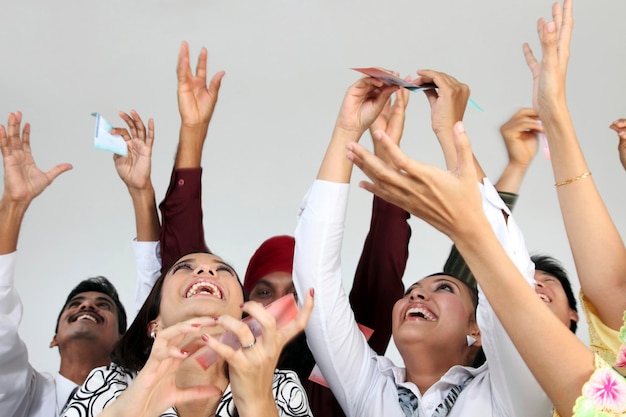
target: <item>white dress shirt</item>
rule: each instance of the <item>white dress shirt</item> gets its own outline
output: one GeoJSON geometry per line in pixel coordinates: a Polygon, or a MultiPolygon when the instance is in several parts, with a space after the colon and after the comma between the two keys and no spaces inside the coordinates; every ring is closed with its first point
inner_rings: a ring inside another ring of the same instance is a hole
{"type": "MultiPolygon", "coordinates": [[[[461,393],[449,414],[450,417],[465,416],[519,416],[538,417],[551,415],[552,405],[522,360],[482,293],[477,311],[477,318],[488,363],[478,368],[454,366],[422,395],[414,383],[406,382],[405,369],[396,366],[388,359],[372,351],[357,326],[347,296],[344,291],[341,273],[341,248],[349,189],[349,184],[316,180],[306,194],[299,212],[295,236],[296,240],[293,279],[298,293],[303,294],[311,288],[315,288],[315,307],[306,329],[307,340],[318,365],[347,416],[405,416],[398,402],[397,385],[403,385],[418,397],[421,416],[431,416],[451,388],[473,375],[473,378],[461,393]]],[[[534,267],[527,253],[522,236],[508,209],[487,179],[480,187],[483,198],[483,208],[500,241],[532,286],[534,267]],[[506,222],[502,211],[510,215],[506,222]]]]}

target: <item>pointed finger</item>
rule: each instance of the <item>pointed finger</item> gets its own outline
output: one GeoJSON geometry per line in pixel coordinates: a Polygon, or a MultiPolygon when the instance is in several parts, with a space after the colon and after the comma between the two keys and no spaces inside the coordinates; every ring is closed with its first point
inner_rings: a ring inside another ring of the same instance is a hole
{"type": "Polygon", "coordinates": [[[183,41],[180,48],[178,58],[176,71],[177,75],[178,84],[181,84],[187,81],[191,78],[191,71],[189,57],[189,47],[187,42],[183,41]]]}
{"type": "Polygon", "coordinates": [[[31,127],[29,123],[25,123],[25,124],[22,130],[22,147],[25,152],[30,153],[31,153],[30,140],[30,133],[31,127]]]}
{"type": "Polygon", "coordinates": [[[538,63],[533,53],[531,48],[528,43],[524,43],[523,46],[523,51],[526,62],[530,70],[534,73],[534,69],[538,63]]]}
{"type": "Polygon", "coordinates": [[[154,121],[151,117],[148,121],[148,133],[146,139],[146,145],[151,149],[152,149],[154,140],[154,131],[155,133],[154,125],[154,121]]]}
{"type": "Polygon", "coordinates": [[[196,77],[202,81],[202,85],[206,85],[207,63],[208,51],[204,46],[200,52],[197,63],[196,68],[196,77]]]}
{"type": "Polygon", "coordinates": [[[14,113],[10,113],[8,121],[8,134],[9,144],[13,150],[22,150],[22,145],[20,135],[21,113],[18,112],[14,113]]]}
{"type": "Polygon", "coordinates": [[[145,141],[146,135],[146,129],[144,124],[141,118],[138,113],[134,110],[131,110],[131,115],[135,124],[137,135],[138,136],[135,136],[143,141],[145,141]]]}

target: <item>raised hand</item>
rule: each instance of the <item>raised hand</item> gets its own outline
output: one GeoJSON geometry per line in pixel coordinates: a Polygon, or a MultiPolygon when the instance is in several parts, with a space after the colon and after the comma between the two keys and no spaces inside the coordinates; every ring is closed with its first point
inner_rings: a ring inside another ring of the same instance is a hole
{"type": "MultiPolygon", "coordinates": [[[[395,92],[395,100],[389,99],[385,104],[380,114],[370,126],[370,131],[373,141],[375,154],[385,160],[387,159],[383,148],[379,146],[380,142],[374,139],[374,133],[379,130],[384,131],[396,145],[399,145],[403,132],[405,120],[405,113],[409,98],[410,92],[407,88],[401,88],[395,92]]],[[[393,73],[397,76],[399,74],[393,73]]]]}
{"type": "Polygon", "coordinates": [[[151,180],[151,158],[154,139],[154,123],[153,119],[149,119],[147,132],[143,121],[135,110],[131,110],[130,114],[120,112],[120,116],[126,123],[129,129],[123,128],[114,128],[110,133],[121,135],[124,139],[128,148],[128,154],[126,157],[119,155],[114,155],[114,161],[116,169],[120,177],[131,191],[136,190],[144,190],[152,187],[151,180]]]}
{"type": "Polygon", "coordinates": [[[262,333],[260,337],[255,338],[247,325],[241,321],[226,315],[218,318],[217,324],[236,334],[243,348],[235,350],[212,337],[206,338],[208,346],[214,350],[227,361],[231,388],[236,407],[241,416],[256,415],[274,415],[276,411],[276,403],[272,393],[273,374],[281,352],[285,344],[304,330],[313,309],[313,290],[310,290],[296,318],[284,326],[278,329],[274,317],[266,311],[262,304],[252,301],[244,304],[243,310],[258,321],[261,326],[262,333]]]}
{"type": "Polygon", "coordinates": [[[468,86],[460,82],[450,75],[441,72],[430,70],[420,70],[418,73],[421,83],[433,83],[437,85],[437,90],[424,90],[431,107],[431,118],[432,128],[441,146],[448,169],[454,169],[456,166],[456,152],[453,142],[453,127],[455,123],[463,119],[464,114],[470,94],[470,90],[468,86]]]}
{"type": "Polygon", "coordinates": [[[386,86],[381,80],[370,77],[363,77],[351,86],[346,93],[336,122],[335,129],[345,132],[357,140],[370,126],[378,116],[394,91],[396,91],[401,87],[395,86],[386,86]]]}
{"type": "Polygon", "coordinates": [[[176,374],[185,361],[190,361],[193,368],[198,366],[188,352],[181,351],[182,341],[191,334],[196,333],[202,327],[215,325],[215,318],[196,318],[173,325],[157,332],[148,360],[133,382],[118,398],[103,410],[101,417],[125,416],[157,417],[172,406],[180,406],[197,401],[202,402],[214,398],[216,408],[222,394],[222,390],[216,386],[202,385],[190,387],[179,387],[176,383],[176,374]]]}
{"type": "Polygon", "coordinates": [[[62,173],[73,168],[69,163],[61,163],[46,172],[41,171],[35,164],[31,151],[30,142],[30,125],[26,122],[20,136],[20,127],[23,115],[19,112],[9,114],[7,129],[0,124],[0,146],[3,158],[5,176],[4,181],[4,193],[2,199],[8,202],[17,203],[28,206],[32,200],[42,192],[62,173]]]}
{"type": "Polygon", "coordinates": [[[619,140],[618,149],[620,160],[622,165],[626,170],[626,119],[621,118],[611,123],[610,128],[616,131],[618,135],[619,140]]]}
{"type": "Polygon", "coordinates": [[[552,11],[553,21],[546,23],[545,18],[540,18],[537,23],[537,31],[542,49],[542,58],[540,63],[535,57],[529,45],[525,42],[523,49],[526,61],[533,75],[533,107],[535,111],[542,119],[553,111],[554,104],[565,103],[566,89],[566,75],[570,51],[570,43],[573,26],[572,0],[564,0],[562,6],[558,2],[553,4],[552,11]]]}
{"type": "Polygon", "coordinates": [[[505,144],[510,162],[524,167],[529,165],[537,153],[538,147],[537,133],[543,132],[543,128],[534,110],[530,108],[521,108],[505,123],[501,126],[500,131],[505,144]]]}
{"type": "Polygon", "coordinates": [[[359,185],[363,188],[422,219],[452,238],[470,226],[468,211],[482,214],[482,205],[478,185],[478,180],[471,147],[464,130],[462,122],[458,122],[455,126],[454,142],[458,163],[455,171],[444,171],[438,168],[415,161],[404,154],[383,131],[377,132],[376,138],[390,155],[392,164],[387,164],[355,142],[348,145],[348,158],[368,176],[371,182],[361,181],[359,185]]]}
{"type": "Polygon", "coordinates": [[[178,104],[183,126],[193,128],[198,127],[207,128],[213,113],[218,97],[221,81],[225,73],[221,71],[215,74],[208,85],[206,84],[207,68],[207,52],[206,48],[202,48],[198,58],[195,75],[190,68],[189,47],[187,43],[182,42],[178,58],[177,70],[178,86],[178,104]]]}
{"type": "Polygon", "coordinates": [[[530,164],[537,153],[538,145],[537,133],[543,132],[543,127],[534,110],[530,108],[521,108],[505,123],[501,126],[500,131],[507,150],[509,161],[503,172],[498,180],[495,184],[495,188],[499,191],[514,193],[518,193],[525,175],[530,164]]]}

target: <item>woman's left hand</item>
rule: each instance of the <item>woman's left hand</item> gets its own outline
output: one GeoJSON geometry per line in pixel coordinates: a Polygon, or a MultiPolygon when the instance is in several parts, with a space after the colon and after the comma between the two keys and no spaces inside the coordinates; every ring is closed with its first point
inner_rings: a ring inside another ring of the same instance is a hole
{"type": "Polygon", "coordinates": [[[217,324],[236,334],[243,348],[236,350],[212,337],[208,338],[207,345],[225,359],[228,364],[230,383],[234,401],[240,416],[255,415],[277,415],[277,410],[272,388],[274,373],[279,357],[284,346],[293,338],[304,330],[313,309],[313,291],[311,290],[296,318],[282,328],[277,328],[275,318],[259,303],[251,301],[244,304],[243,310],[259,322],[262,330],[261,336],[255,338],[250,329],[245,323],[230,316],[225,315],[217,318],[217,324]]]}

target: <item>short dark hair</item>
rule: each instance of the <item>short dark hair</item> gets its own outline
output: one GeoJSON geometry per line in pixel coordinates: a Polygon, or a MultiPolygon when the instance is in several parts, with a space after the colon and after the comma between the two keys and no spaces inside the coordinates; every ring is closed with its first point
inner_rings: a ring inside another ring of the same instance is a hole
{"type": "MultiPolygon", "coordinates": [[[[577,301],[574,295],[568,275],[565,269],[557,259],[546,255],[537,254],[530,257],[535,266],[535,270],[541,271],[556,278],[560,283],[566,295],[570,309],[578,312],[577,307],[577,301]]],[[[577,327],[577,322],[574,320],[570,320],[570,330],[575,334],[577,327]]]]}
{"type": "Polygon", "coordinates": [[[123,334],[126,330],[127,324],[127,318],[125,310],[120,300],[115,286],[104,276],[95,276],[81,281],[69,294],[58,316],[55,329],[55,334],[58,330],[59,324],[61,316],[72,298],[73,298],[78,294],[91,291],[105,294],[112,299],[116,306],[118,322],[118,330],[119,334],[123,334]]]}
{"type": "MultiPolygon", "coordinates": [[[[128,372],[137,372],[141,370],[145,364],[150,354],[153,342],[147,331],[149,323],[157,318],[160,312],[160,308],[163,283],[169,271],[177,262],[185,256],[195,253],[204,253],[219,256],[209,251],[204,251],[200,250],[181,255],[170,267],[168,270],[163,271],[153,286],[152,289],[131,325],[116,345],[111,355],[111,360],[128,372]]],[[[239,276],[235,273],[244,297],[244,301],[248,301],[239,276]]]]}

